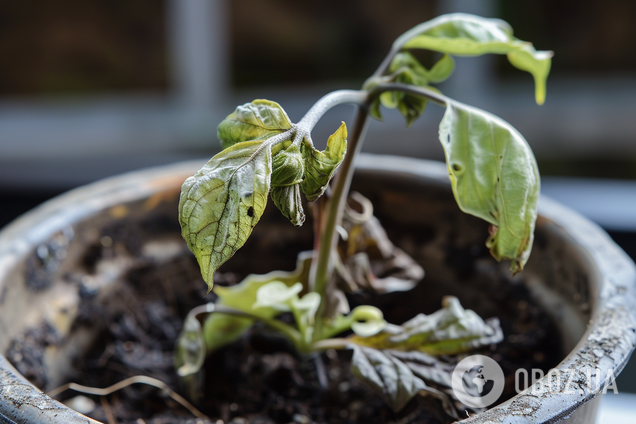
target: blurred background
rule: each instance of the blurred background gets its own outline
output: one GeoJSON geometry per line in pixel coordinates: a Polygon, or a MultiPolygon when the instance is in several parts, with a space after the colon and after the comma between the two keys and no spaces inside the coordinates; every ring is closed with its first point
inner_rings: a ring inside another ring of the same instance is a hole
{"type": "MultiPolygon", "coordinates": [[[[502,57],[459,58],[454,75],[439,87],[445,94],[497,114],[521,131],[535,151],[544,180],[543,192],[571,206],[602,225],[632,257],[636,257],[636,59],[636,2],[580,0],[514,2],[499,0],[348,0],[132,0],[58,0],[54,2],[0,0],[0,227],[27,210],[63,191],[121,172],[185,159],[210,157],[219,150],[215,126],[238,105],[262,97],[280,102],[296,122],[320,96],[336,88],[358,88],[375,69],[396,37],[413,26],[443,13],[464,12],[505,19],[512,25],[518,38],[532,41],[537,49],[555,51],[546,104],[535,105],[531,75],[514,70],[502,57]]],[[[444,110],[433,105],[409,130],[398,112],[385,111],[385,123],[372,122],[364,148],[365,152],[443,159],[436,128],[444,110]]],[[[352,111],[347,105],[332,110],[316,129],[314,138],[320,145],[352,111]]],[[[618,384],[619,390],[636,392],[636,366],[633,362],[618,384]]]]}

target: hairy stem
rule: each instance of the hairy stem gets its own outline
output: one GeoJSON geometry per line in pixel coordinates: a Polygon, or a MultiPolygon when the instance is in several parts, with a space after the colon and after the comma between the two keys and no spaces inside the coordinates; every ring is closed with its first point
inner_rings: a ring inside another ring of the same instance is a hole
{"type": "Polygon", "coordinates": [[[358,105],[365,104],[368,100],[368,92],[364,90],[337,90],[324,96],[318,100],[298,123],[297,127],[306,128],[309,132],[313,129],[322,116],[329,110],[335,106],[342,104],[350,103],[358,105]]]}

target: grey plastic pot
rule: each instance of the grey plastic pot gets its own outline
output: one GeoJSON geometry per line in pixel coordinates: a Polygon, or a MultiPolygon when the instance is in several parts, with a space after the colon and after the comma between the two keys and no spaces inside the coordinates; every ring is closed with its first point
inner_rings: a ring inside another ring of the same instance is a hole
{"type": "MultiPolygon", "coordinates": [[[[80,284],[68,277],[77,267],[87,247],[99,239],[101,228],[116,219],[141,219],[149,215],[176,217],[176,204],[181,183],[203,164],[197,161],[135,172],[104,180],[72,191],[48,202],[19,218],[0,233],[0,399],[0,423],[95,423],[42,393],[17,372],[3,355],[32,329],[45,325],[55,331],[57,341],[43,350],[41,360],[46,378],[45,390],[49,390],[66,381],[74,358],[83,354],[94,340],[97,330],[74,324],[81,303],[80,284]]],[[[465,423],[594,423],[601,385],[586,386],[587,373],[600,374],[604,380],[621,372],[636,344],[636,266],[626,255],[599,227],[567,208],[545,198],[540,201],[540,217],[537,223],[537,242],[522,279],[535,297],[553,317],[561,333],[564,351],[569,352],[552,373],[527,390],[496,407],[461,421],[465,423]],[[575,391],[562,391],[574,371],[575,391]],[[558,373],[562,373],[561,387],[557,387],[558,373]]],[[[378,193],[373,200],[384,215],[402,224],[427,222],[434,227],[465,228],[464,244],[483,243],[483,225],[459,212],[453,201],[445,165],[441,163],[395,157],[362,155],[357,168],[356,179],[359,191],[378,193]],[[427,202],[425,209],[417,202],[427,202]]],[[[100,293],[116,289],[121,280],[115,275],[101,282],[100,293]]],[[[429,278],[445,280],[436,274],[435,258],[426,268],[429,278]]],[[[254,234],[269,219],[266,215],[254,234]]],[[[448,280],[449,290],[456,282],[448,280]]],[[[488,270],[499,265],[487,264],[488,270]]]]}

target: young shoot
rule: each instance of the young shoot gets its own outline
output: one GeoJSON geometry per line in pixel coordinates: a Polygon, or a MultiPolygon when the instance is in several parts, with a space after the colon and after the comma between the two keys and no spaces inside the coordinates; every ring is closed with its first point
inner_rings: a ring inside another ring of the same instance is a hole
{"type": "Polygon", "coordinates": [[[477,56],[485,54],[505,54],[513,66],[534,76],[536,103],[543,104],[552,52],[534,50],[532,44],[515,38],[507,22],[463,14],[447,14],[417,26],[399,37],[376,72],[365,83],[361,90],[339,90],[322,97],[297,124],[292,122],[279,103],[260,99],[237,107],[217,128],[223,150],[183,184],[179,208],[182,235],[199,262],[203,277],[212,291],[214,273],[246,242],[268,203],[268,196],[292,225],[301,226],[305,220],[303,197],[312,204],[316,250],[300,254],[293,272],[274,271],[265,275],[251,275],[233,287],[214,287],[218,302],[191,311],[178,343],[176,361],[180,376],[198,373],[207,354],[240,338],[257,320],[286,336],[301,354],[309,355],[327,349],[354,349],[352,372],[379,393],[397,412],[420,392],[439,397],[450,414],[454,414],[446,395],[436,389],[450,383],[448,367],[437,357],[462,353],[503,340],[497,319],[484,320],[451,297],[444,298],[442,309],[431,315],[421,314],[399,326],[387,323],[380,309],[365,304],[350,310],[344,293],[364,287],[379,292],[410,289],[424,275],[420,267],[389,240],[373,213],[371,203],[357,193],[352,197],[363,212],[354,210],[346,204],[355,161],[361,147],[369,115],[381,121],[381,106],[399,110],[409,125],[421,116],[430,101],[447,109],[438,128],[454,196],[461,210],[489,222],[491,231],[486,244],[494,258],[510,260],[513,274],[522,270],[532,248],[540,181],[536,162],[528,144],[514,128],[494,115],[446,97],[432,85],[448,79],[454,68],[453,56],[477,56]],[[353,126],[349,133],[344,123],[329,137],[325,151],[316,150],[310,133],[320,119],[330,108],[343,103],[358,106],[353,126]],[[401,258],[411,270],[382,280],[373,277],[366,246],[372,243],[379,247],[380,261],[401,258]],[[411,52],[420,48],[442,54],[430,69],[421,64],[411,52]],[[295,324],[288,324],[276,318],[290,312],[295,324]],[[197,315],[209,314],[201,326],[197,315]],[[337,249],[339,239],[347,248],[337,249]]]}

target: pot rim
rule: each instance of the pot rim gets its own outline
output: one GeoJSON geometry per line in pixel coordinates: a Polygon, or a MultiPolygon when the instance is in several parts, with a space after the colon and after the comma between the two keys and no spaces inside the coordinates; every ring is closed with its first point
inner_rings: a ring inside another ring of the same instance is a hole
{"type": "MultiPolygon", "coordinates": [[[[560,376],[549,373],[526,390],[494,408],[460,421],[460,423],[549,423],[564,420],[584,404],[597,397],[605,384],[622,370],[636,345],[636,265],[601,228],[579,214],[542,195],[539,202],[539,215],[561,228],[570,240],[584,250],[592,261],[591,293],[598,293],[592,304],[592,316],[588,327],[578,344],[555,368],[560,376]],[[557,378],[563,383],[565,374],[575,370],[577,375],[574,381],[586,382],[586,370],[601,370],[601,385],[593,388],[580,382],[572,394],[556,388],[557,378]]],[[[69,224],[77,222],[97,212],[123,202],[138,200],[164,190],[173,190],[205,162],[201,160],[194,160],[135,171],[102,180],[70,191],[46,202],[15,220],[0,232],[0,279],[24,255],[69,224]]],[[[37,419],[37,422],[97,423],[45,395],[25,380],[0,353],[0,422],[14,423],[2,413],[9,412],[19,418],[37,419]],[[19,409],[24,403],[36,407],[19,409]],[[25,403],[25,397],[30,398],[30,403],[25,403]]],[[[361,154],[356,165],[357,174],[376,173],[407,176],[448,187],[450,184],[446,165],[440,162],[396,156],[361,154]]]]}

